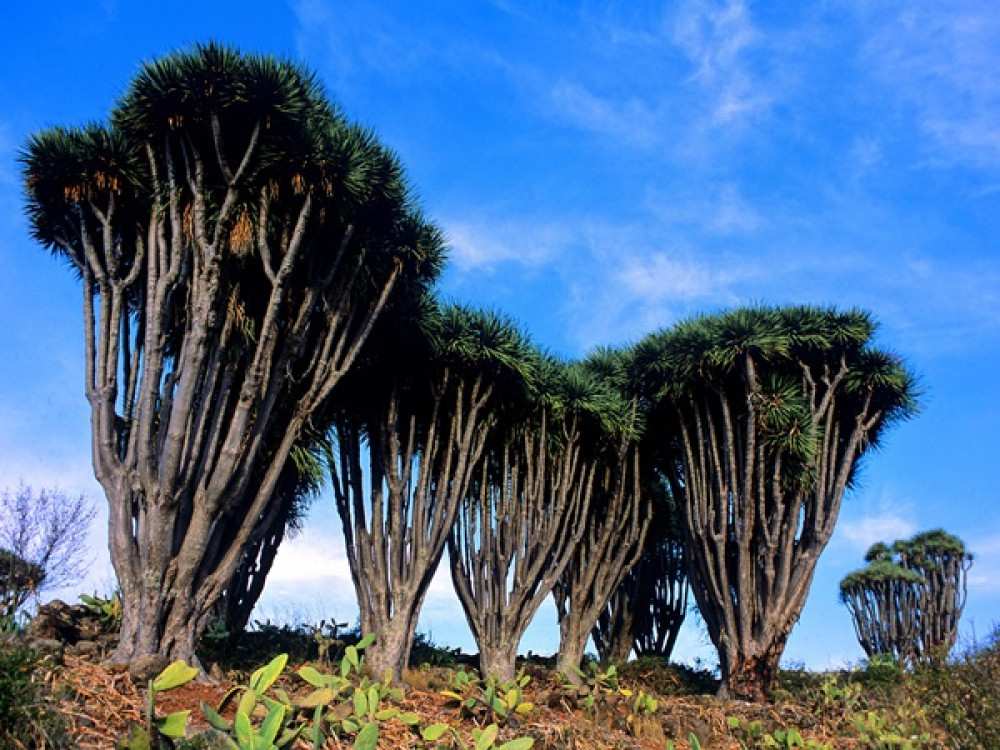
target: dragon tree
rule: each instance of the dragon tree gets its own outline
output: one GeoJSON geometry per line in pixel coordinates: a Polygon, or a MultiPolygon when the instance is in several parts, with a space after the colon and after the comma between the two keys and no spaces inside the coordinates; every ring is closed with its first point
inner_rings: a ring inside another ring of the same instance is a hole
{"type": "Polygon", "coordinates": [[[850,611],[859,642],[868,657],[886,654],[902,662],[916,663],[944,660],[957,639],[958,624],[966,599],[968,570],[973,558],[960,539],[941,530],[919,533],[908,540],[897,540],[891,548],[882,543],[874,544],[865,556],[867,566],[846,576],[840,584],[840,598],[850,611]]]}
{"type": "Polygon", "coordinates": [[[856,478],[860,459],[882,440],[887,426],[916,412],[915,380],[897,356],[872,345],[876,325],[866,312],[799,306],[749,308],[690,319],[671,329],[652,334],[637,345],[635,379],[654,407],[653,426],[662,445],[660,467],[677,498],[695,598],[721,662],[720,696],[763,702],[775,675],[786,641],[804,606],[819,556],[831,538],[844,494],[856,478]]]}
{"type": "Polygon", "coordinates": [[[80,280],[85,348],[85,391],[91,410],[94,470],[109,503],[110,554],[123,596],[124,618],[115,660],[128,662],[146,654],[193,660],[196,641],[250,549],[271,531],[283,505],[275,499],[280,477],[304,430],[348,370],[382,310],[399,288],[431,284],[443,257],[440,233],[420,214],[398,159],[368,130],[351,123],[332,105],[312,73],[288,62],[209,43],[144,63],[105,124],[45,129],[28,140],[22,155],[29,219],[36,240],[69,263],[80,280]]]}
{"type": "Polygon", "coordinates": [[[362,632],[376,634],[376,642],[366,651],[366,660],[377,675],[389,670],[400,681],[412,647],[420,609],[489,436],[505,402],[518,399],[533,377],[535,351],[524,334],[510,321],[498,315],[457,306],[426,305],[423,314],[406,324],[380,326],[386,333],[372,338],[371,356],[360,363],[341,391],[343,404],[332,421],[332,459],[330,463],[335,497],[345,536],[347,554],[358,599],[362,632]]]}
{"type": "Polygon", "coordinates": [[[615,400],[598,378],[580,368],[545,359],[536,389],[519,402],[511,401],[492,430],[449,537],[448,546],[453,582],[480,652],[480,671],[506,681],[514,678],[517,648],[523,633],[564,572],[584,534],[590,505],[600,473],[603,426],[614,413],[615,400]]]}
{"type": "Polygon", "coordinates": [[[605,349],[594,353],[582,364],[606,389],[607,414],[617,417],[605,421],[602,453],[595,457],[599,467],[583,535],[552,592],[560,630],[560,640],[557,670],[575,681],[591,631],[612,595],[640,557],[652,514],[650,496],[642,492],[640,451],[641,421],[638,399],[629,397],[623,387],[625,383],[624,371],[627,355],[621,351],[605,349]]]}

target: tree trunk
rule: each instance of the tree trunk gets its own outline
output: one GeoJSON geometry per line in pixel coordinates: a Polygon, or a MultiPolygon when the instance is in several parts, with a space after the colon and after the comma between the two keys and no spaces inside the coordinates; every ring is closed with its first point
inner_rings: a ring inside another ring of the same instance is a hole
{"type": "Polygon", "coordinates": [[[557,672],[566,676],[573,685],[583,684],[576,671],[581,665],[590,631],[580,620],[566,617],[560,624],[560,644],[556,667],[557,672]]]}
{"type": "Polygon", "coordinates": [[[731,655],[720,659],[722,672],[718,697],[726,699],[763,703],[767,702],[767,694],[777,675],[779,662],[784,646],[783,642],[769,648],[762,656],[758,657],[735,651],[731,655]]]}
{"type": "Polygon", "coordinates": [[[505,683],[514,680],[516,676],[516,669],[517,643],[506,642],[496,643],[481,642],[479,660],[481,675],[485,678],[492,676],[497,678],[500,682],[505,683]]]}
{"type": "Polygon", "coordinates": [[[385,621],[380,627],[373,628],[377,640],[365,651],[365,662],[370,668],[373,676],[380,679],[387,671],[391,674],[392,682],[402,683],[403,673],[407,666],[415,635],[420,606],[416,606],[412,610],[385,621]]]}

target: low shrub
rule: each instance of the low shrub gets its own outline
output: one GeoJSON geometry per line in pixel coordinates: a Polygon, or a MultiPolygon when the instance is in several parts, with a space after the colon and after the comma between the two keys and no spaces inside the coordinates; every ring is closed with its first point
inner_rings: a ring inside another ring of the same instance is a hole
{"type": "Polygon", "coordinates": [[[719,685],[717,677],[708,669],[701,667],[698,663],[694,666],[672,663],[661,657],[645,656],[620,666],[619,676],[627,682],[641,683],[645,689],[663,696],[715,694],[719,685]]]}
{"type": "Polygon", "coordinates": [[[75,747],[68,737],[66,723],[40,676],[41,669],[38,655],[27,647],[4,645],[0,647],[0,747],[13,749],[22,748],[37,748],[41,750],[50,750],[75,747]]]}
{"type": "Polygon", "coordinates": [[[959,657],[944,665],[933,665],[920,668],[914,673],[913,686],[919,699],[939,726],[947,732],[950,747],[960,750],[976,748],[1000,748],[1000,625],[995,627],[983,644],[974,643],[959,657]]]}

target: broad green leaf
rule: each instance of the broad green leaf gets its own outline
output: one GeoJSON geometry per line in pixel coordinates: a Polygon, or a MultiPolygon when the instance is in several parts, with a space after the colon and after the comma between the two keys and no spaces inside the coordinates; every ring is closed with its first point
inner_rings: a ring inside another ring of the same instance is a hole
{"type": "Polygon", "coordinates": [[[166,691],[178,687],[191,681],[199,673],[199,669],[195,667],[190,667],[182,660],[178,660],[167,666],[153,681],[152,685],[154,690],[158,692],[166,691]]]}
{"type": "Polygon", "coordinates": [[[523,715],[527,715],[534,710],[534,705],[531,701],[526,701],[519,704],[516,709],[516,713],[523,715]]]}
{"type": "Polygon", "coordinates": [[[361,724],[357,721],[349,718],[342,721],[342,727],[347,733],[352,734],[356,732],[361,728],[361,724]]]}
{"type": "Polygon", "coordinates": [[[314,691],[301,700],[297,701],[295,705],[300,708],[312,708],[327,705],[337,697],[338,692],[328,687],[324,687],[314,691]]]}
{"type": "Polygon", "coordinates": [[[393,708],[389,707],[376,712],[374,718],[379,721],[384,721],[398,717],[399,712],[398,709],[393,708]]]}
{"type": "Polygon", "coordinates": [[[356,690],[353,695],[353,704],[355,714],[359,717],[363,717],[368,714],[369,706],[368,697],[366,692],[362,690],[356,690]]]}
{"type": "Polygon", "coordinates": [[[253,711],[257,704],[258,698],[258,694],[252,689],[247,689],[242,696],[237,706],[237,712],[241,712],[249,716],[253,711]]]}
{"type": "Polygon", "coordinates": [[[345,650],[345,654],[344,658],[348,661],[348,663],[356,669],[359,667],[359,659],[358,652],[355,646],[347,646],[345,650]]]}
{"type": "Polygon", "coordinates": [[[231,723],[223,718],[220,714],[202,700],[200,705],[202,713],[210,725],[214,728],[226,732],[230,731],[232,727],[231,723]]]}
{"type": "Polygon", "coordinates": [[[475,746],[476,750],[487,750],[493,746],[499,731],[498,724],[491,724],[480,732],[475,741],[475,746]]]}
{"type": "Polygon", "coordinates": [[[374,634],[368,634],[361,639],[358,643],[356,647],[358,650],[362,650],[370,646],[375,642],[376,638],[374,634]]]}
{"type": "Polygon", "coordinates": [[[354,750],[376,750],[379,733],[379,725],[374,722],[365,725],[358,734],[353,745],[354,750]]]}
{"type": "Polygon", "coordinates": [[[419,725],[420,721],[420,717],[415,714],[409,713],[401,713],[396,717],[405,724],[409,726],[415,726],[419,725]]]}
{"type": "Polygon", "coordinates": [[[439,739],[450,729],[450,725],[446,723],[436,723],[422,729],[421,736],[425,741],[432,742],[439,739]]]}
{"type": "Polygon", "coordinates": [[[380,702],[380,694],[377,686],[371,686],[368,691],[368,707],[370,712],[376,711],[380,702]]]}
{"type": "Polygon", "coordinates": [[[248,715],[242,711],[238,711],[233,722],[233,730],[240,747],[246,750],[251,750],[253,747],[253,734],[248,715]]]}
{"type": "Polygon", "coordinates": [[[269,688],[280,675],[287,662],[288,654],[278,654],[271,662],[253,673],[250,683],[250,687],[258,693],[263,693],[269,688]]]}
{"type": "Polygon", "coordinates": [[[444,690],[438,692],[443,696],[462,703],[464,699],[461,695],[452,691],[444,690]]]}
{"type": "Polygon", "coordinates": [[[305,665],[300,667],[297,673],[304,680],[315,687],[322,688],[328,686],[328,675],[325,675],[310,665],[305,665]]]}
{"type": "Polygon", "coordinates": [[[312,730],[313,750],[321,750],[325,742],[325,737],[322,729],[323,713],[323,709],[322,705],[317,705],[313,714],[313,725],[312,730]]]}
{"type": "Polygon", "coordinates": [[[178,738],[183,736],[191,712],[190,709],[172,713],[164,717],[156,718],[154,722],[159,733],[165,736],[173,738],[178,738]]]}
{"type": "Polygon", "coordinates": [[[499,750],[528,750],[533,747],[534,739],[529,737],[523,737],[510,740],[499,747],[499,750]]]}
{"type": "Polygon", "coordinates": [[[273,744],[281,727],[284,717],[284,708],[279,705],[271,708],[262,723],[257,735],[268,744],[273,744]]]}
{"type": "MultiPolygon", "coordinates": [[[[286,729],[276,741],[275,746],[280,750],[291,747],[307,727],[307,724],[302,723],[296,729],[286,729]]],[[[323,747],[321,743],[319,747],[323,747]]]]}

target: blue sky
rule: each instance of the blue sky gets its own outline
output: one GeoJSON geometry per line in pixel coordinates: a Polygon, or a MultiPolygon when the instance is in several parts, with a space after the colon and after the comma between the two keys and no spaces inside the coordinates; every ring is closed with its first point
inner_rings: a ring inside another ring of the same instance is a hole
{"type": "MultiPolygon", "coordinates": [[[[500,308],[522,322],[538,342],[566,356],[579,356],[597,344],[623,344],[693,313],[758,302],[830,304],[867,307],[881,323],[880,343],[904,355],[927,390],[922,415],[890,432],[845,503],[837,532],[820,563],[808,604],[789,642],[785,661],[819,668],[861,658],[847,612],[837,601],[837,582],[860,563],[869,543],[939,526],[962,537],[976,554],[962,632],[982,636],[1000,619],[1000,507],[997,490],[1000,350],[1000,8],[974,0],[829,0],[815,3],[684,0],[677,2],[413,2],[306,0],[290,2],[72,2],[18,3],[5,12],[0,79],[0,317],[0,486],[56,484],[104,502],[90,468],[88,416],[83,391],[81,298],[71,273],[28,240],[23,220],[16,156],[27,135],[41,128],[103,119],[142,61],[209,38],[299,60],[314,69],[349,115],[373,127],[402,157],[431,217],[445,228],[453,248],[441,292],[449,298],[500,308]]],[[[313,526],[283,550],[265,595],[263,614],[353,619],[356,613],[331,497],[316,501],[313,526]]],[[[446,575],[438,575],[421,624],[436,640],[470,649],[473,645],[446,575]]],[[[545,608],[521,646],[541,653],[555,650],[554,610],[545,608]]],[[[93,572],[83,588],[110,588],[104,528],[95,526],[93,572]]],[[[712,656],[694,625],[682,636],[677,657],[712,656]]]]}

